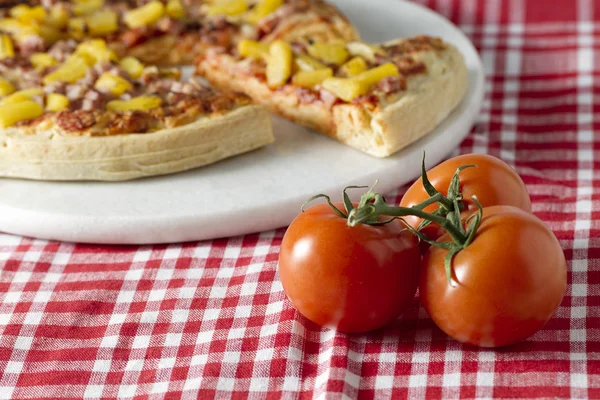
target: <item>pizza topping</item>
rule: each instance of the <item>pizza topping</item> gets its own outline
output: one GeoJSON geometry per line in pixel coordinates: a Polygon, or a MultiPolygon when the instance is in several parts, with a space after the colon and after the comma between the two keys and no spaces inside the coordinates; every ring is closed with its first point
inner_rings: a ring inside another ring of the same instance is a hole
{"type": "Polygon", "coordinates": [[[339,70],[342,76],[351,77],[360,74],[368,69],[367,63],[364,58],[360,57],[354,57],[341,66],[339,70]]]}
{"type": "Polygon", "coordinates": [[[45,85],[60,81],[69,83],[73,83],[85,76],[89,68],[85,60],[81,55],[73,54],[57,69],[44,77],[43,82],[45,85]]]}
{"type": "Polygon", "coordinates": [[[64,95],[56,93],[49,93],[46,99],[46,110],[52,112],[56,112],[64,110],[68,108],[70,101],[68,97],[64,95]]]}
{"type": "Polygon", "coordinates": [[[57,60],[47,53],[35,53],[30,56],[30,62],[35,68],[39,70],[43,70],[56,64],[57,60]]]}
{"type": "Polygon", "coordinates": [[[292,79],[292,83],[297,86],[309,88],[313,88],[321,84],[324,80],[333,76],[333,70],[330,68],[326,68],[313,71],[300,71],[295,74],[292,79]]]}
{"type": "Polygon", "coordinates": [[[46,12],[42,6],[38,6],[32,7],[26,4],[20,4],[10,9],[9,13],[12,17],[22,22],[26,23],[39,22],[43,22],[46,17],[46,12]]]}
{"type": "Polygon", "coordinates": [[[127,80],[120,76],[106,72],[98,78],[94,87],[101,92],[107,92],[111,93],[116,96],[119,96],[133,88],[132,84],[127,80]]]}
{"type": "Polygon", "coordinates": [[[297,95],[300,102],[306,104],[310,104],[320,99],[319,93],[304,87],[298,87],[296,90],[296,95],[297,95]]]}
{"type": "Polygon", "coordinates": [[[180,0],[168,0],[166,6],[166,12],[169,17],[177,19],[181,19],[185,17],[186,15],[186,11],[184,6],[181,2],[180,0]]]}
{"type": "Polygon", "coordinates": [[[90,35],[95,36],[104,36],[115,32],[119,30],[118,16],[116,12],[111,10],[103,10],[95,13],[86,17],[85,21],[90,34],[90,35]]]}
{"type": "Polygon", "coordinates": [[[58,29],[62,29],[66,27],[68,23],[69,19],[69,13],[66,7],[66,4],[55,4],[50,6],[45,4],[45,7],[49,8],[49,12],[47,17],[45,21],[48,25],[52,26],[58,29]]]}
{"type": "Polygon", "coordinates": [[[0,34],[0,59],[9,58],[11,58],[15,56],[14,48],[13,43],[10,37],[7,35],[2,34],[1,36],[0,34]]]}
{"type": "Polygon", "coordinates": [[[215,1],[212,5],[208,7],[207,12],[208,16],[222,15],[233,16],[242,14],[248,10],[248,3],[244,0],[222,0],[218,1],[215,1]]]}
{"type": "Polygon", "coordinates": [[[266,72],[267,82],[270,88],[276,88],[284,85],[291,76],[292,68],[293,55],[291,46],[286,42],[281,40],[277,40],[270,45],[268,62],[266,72]]]}
{"type": "Polygon", "coordinates": [[[331,43],[321,42],[317,42],[309,45],[307,49],[309,55],[322,61],[327,64],[340,65],[344,63],[348,59],[350,54],[346,48],[346,45],[342,42],[335,42],[331,43]]]}
{"type": "Polygon", "coordinates": [[[7,128],[19,122],[33,119],[41,116],[44,112],[43,107],[38,103],[31,100],[27,100],[19,102],[2,104],[0,106],[0,128],[7,128]]]}
{"type": "Polygon", "coordinates": [[[434,51],[445,46],[439,39],[424,37],[406,40],[415,42],[408,45],[372,45],[361,42],[345,42],[341,40],[322,42],[309,40],[289,42],[285,52],[274,56],[271,52],[274,47],[260,41],[246,40],[240,41],[233,55],[248,59],[252,62],[241,62],[237,65],[242,72],[261,80],[266,79],[270,89],[277,89],[289,83],[300,88],[314,90],[315,93],[300,90],[301,102],[323,100],[323,95],[316,93],[324,89],[326,98],[332,95],[345,102],[352,102],[369,97],[369,102],[379,103],[386,98],[407,88],[406,76],[425,72],[426,66],[413,54],[405,53],[405,49],[420,49],[419,51],[434,51]],[[289,48],[292,53],[292,75],[288,75],[289,48]]]}
{"type": "Polygon", "coordinates": [[[68,132],[76,132],[83,131],[90,128],[95,125],[96,121],[96,117],[92,111],[80,110],[74,111],[63,111],[58,113],[56,117],[56,122],[59,127],[68,132]]]}
{"type": "Polygon", "coordinates": [[[283,5],[284,0],[259,0],[246,19],[250,22],[254,24],[258,24],[262,19],[268,16],[273,13],[283,5]]]}
{"type": "Polygon", "coordinates": [[[397,92],[406,89],[406,81],[400,76],[391,76],[381,80],[377,85],[375,89],[385,94],[389,94],[397,92]]]}
{"type": "Polygon", "coordinates": [[[94,90],[90,90],[85,93],[81,107],[81,109],[86,110],[94,110],[101,109],[104,103],[104,100],[102,96],[98,91],[94,90]]]}
{"type": "Polygon", "coordinates": [[[61,62],[66,60],[69,55],[75,50],[77,46],[77,41],[70,39],[72,40],[67,40],[61,41],[52,46],[48,53],[50,55],[54,58],[61,62]]]}
{"type": "Polygon", "coordinates": [[[74,0],[73,13],[78,16],[88,15],[93,13],[101,9],[103,5],[103,0],[74,0]]]}
{"type": "Polygon", "coordinates": [[[43,39],[39,36],[30,35],[22,38],[19,44],[19,47],[21,54],[26,56],[34,53],[43,51],[45,49],[45,45],[43,39]]]}
{"type": "Polygon", "coordinates": [[[11,104],[34,99],[34,98],[42,95],[43,93],[42,89],[38,88],[34,88],[32,89],[26,89],[17,91],[5,97],[0,101],[0,105],[11,104]]]}
{"type": "Polygon", "coordinates": [[[349,52],[352,56],[358,56],[370,62],[375,62],[377,55],[381,55],[385,54],[383,50],[378,46],[369,44],[364,42],[355,41],[347,43],[347,48],[349,52]]]}
{"type": "Polygon", "coordinates": [[[321,89],[319,93],[321,101],[322,101],[327,108],[330,108],[339,101],[339,98],[327,90],[325,89],[321,89]]]}
{"type": "Polygon", "coordinates": [[[162,2],[158,1],[151,1],[143,6],[127,12],[124,17],[124,22],[128,27],[133,29],[151,25],[158,21],[165,13],[165,8],[162,2]]]}
{"type": "Polygon", "coordinates": [[[267,44],[251,40],[241,40],[238,44],[237,49],[238,53],[243,57],[248,57],[267,60],[269,53],[269,45],[267,44]]]}
{"type": "Polygon", "coordinates": [[[66,95],[69,99],[73,101],[77,100],[81,98],[85,92],[86,88],[83,84],[72,84],[66,86],[66,95]]]}
{"type": "Polygon", "coordinates": [[[350,102],[356,98],[365,94],[368,92],[383,79],[392,76],[398,76],[399,74],[397,67],[394,64],[388,63],[364,72],[350,78],[329,78],[323,81],[322,86],[327,90],[346,102],[350,102]]]}
{"type": "Polygon", "coordinates": [[[424,64],[415,60],[414,58],[406,55],[396,55],[391,57],[390,61],[394,63],[398,68],[400,72],[404,75],[410,75],[419,73],[424,72],[426,68],[424,64]]]}
{"type": "Polygon", "coordinates": [[[299,70],[304,71],[312,71],[326,69],[328,66],[311,57],[305,54],[298,54],[295,59],[295,65],[299,70]]]}
{"type": "Polygon", "coordinates": [[[135,79],[139,78],[142,74],[144,70],[144,66],[139,60],[134,57],[125,57],[120,61],[120,65],[131,77],[135,79]]]}
{"type": "Polygon", "coordinates": [[[13,84],[5,78],[0,77],[0,96],[5,96],[10,94],[14,92],[15,88],[13,84]]]}

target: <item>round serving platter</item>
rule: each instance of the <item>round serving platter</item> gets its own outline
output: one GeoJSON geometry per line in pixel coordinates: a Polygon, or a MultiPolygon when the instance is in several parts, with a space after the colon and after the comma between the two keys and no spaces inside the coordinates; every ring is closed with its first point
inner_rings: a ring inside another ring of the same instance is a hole
{"type": "Polygon", "coordinates": [[[273,117],[276,142],[270,146],[199,169],[179,174],[119,183],[95,183],[42,182],[0,178],[0,231],[39,238],[92,243],[117,244],[166,243],[207,239],[251,233],[285,226],[290,223],[305,200],[316,193],[327,193],[339,199],[342,188],[349,185],[369,185],[379,178],[378,192],[386,192],[418,176],[423,151],[427,151],[427,164],[440,162],[468,133],[480,109],[484,92],[484,72],[478,53],[463,33],[443,17],[420,5],[398,0],[332,0],[358,28],[363,39],[376,42],[420,34],[438,36],[457,46],[465,58],[469,72],[469,89],[460,106],[439,126],[425,137],[387,159],[376,159],[277,117],[273,117]]]}

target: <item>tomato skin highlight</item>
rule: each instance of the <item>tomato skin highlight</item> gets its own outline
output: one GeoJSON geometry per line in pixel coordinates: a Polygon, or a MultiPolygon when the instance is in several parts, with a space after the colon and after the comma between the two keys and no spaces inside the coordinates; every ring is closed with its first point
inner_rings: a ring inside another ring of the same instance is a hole
{"type": "MultiPolygon", "coordinates": [[[[397,221],[381,226],[371,226],[360,224],[354,227],[349,227],[346,220],[336,215],[328,204],[319,204],[300,214],[288,228],[282,242],[278,270],[284,290],[296,309],[308,319],[322,326],[331,327],[343,332],[364,332],[381,328],[399,317],[413,299],[418,285],[420,254],[418,240],[397,221]]],[[[343,203],[334,203],[338,208],[343,210],[343,203]]]]}
{"type": "MultiPolygon", "coordinates": [[[[448,251],[434,246],[430,247],[423,258],[419,289],[422,305],[438,327],[451,337],[461,342],[481,347],[499,347],[514,344],[527,338],[543,327],[555,312],[564,297],[567,281],[566,261],[559,242],[550,229],[537,217],[514,207],[506,206],[484,208],[482,221],[474,241],[455,256],[452,265],[453,279],[457,286],[452,288],[447,280],[443,262],[448,251]]],[[[450,241],[449,235],[443,235],[438,241],[450,241]]]]}
{"type": "MultiPolygon", "coordinates": [[[[475,195],[483,208],[498,205],[507,205],[516,207],[528,212],[532,211],[531,201],[525,185],[520,176],[507,164],[498,158],[485,154],[465,154],[447,160],[428,171],[427,176],[434,187],[443,194],[447,195],[448,189],[453,176],[458,168],[465,165],[474,164],[478,166],[465,169],[460,172],[461,191],[466,208],[463,215],[477,210],[477,206],[470,198],[475,195]]],[[[400,206],[411,207],[424,201],[430,197],[425,190],[422,183],[422,179],[418,179],[407,191],[400,202],[400,206]]],[[[421,231],[431,239],[435,240],[444,233],[438,225],[432,223],[421,231]]],[[[411,226],[416,229],[421,222],[420,218],[412,216],[402,218],[411,226]]],[[[431,213],[438,208],[437,203],[424,208],[424,211],[431,213]]],[[[424,249],[429,246],[425,244],[424,249]]]]}

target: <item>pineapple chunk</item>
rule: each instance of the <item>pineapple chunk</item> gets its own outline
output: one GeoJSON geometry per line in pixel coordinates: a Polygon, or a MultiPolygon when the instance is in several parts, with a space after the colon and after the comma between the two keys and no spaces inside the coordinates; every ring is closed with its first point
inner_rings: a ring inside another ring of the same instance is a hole
{"type": "Polygon", "coordinates": [[[295,61],[295,65],[298,70],[305,71],[312,71],[319,70],[327,68],[327,66],[315,59],[305,54],[301,54],[296,57],[295,61]]]}
{"type": "Polygon", "coordinates": [[[169,17],[176,19],[181,19],[185,17],[186,13],[186,11],[183,5],[180,0],[168,0],[167,3],[166,8],[166,12],[169,17]]]}
{"type": "Polygon", "coordinates": [[[73,13],[77,16],[89,15],[101,9],[103,5],[103,0],[74,0],[73,13]]]}
{"type": "Polygon", "coordinates": [[[340,67],[340,72],[347,77],[351,77],[359,74],[367,70],[368,68],[367,64],[364,58],[360,57],[355,57],[348,61],[340,67]]]}
{"type": "Polygon", "coordinates": [[[349,58],[349,54],[345,47],[343,43],[333,43],[317,42],[308,46],[308,52],[311,56],[320,60],[328,64],[341,65],[349,58]]]}
{"type": "Polygon", "coordinates": [[[140,96],[127,101],[116,100],[110,101],[107,105],[107,110],[116,112],[120,112],[140,110],[144,111],[156,108],[161,106],[162,101],[159,97],[153,96],[140,96]]]}
{"type": "Polygon", "coordinates": [[[266,70],[267,82],[270,88],[276,88],[284,85],[290,77],[292,72],[292,66],[293,56],[292,49],[289,43],[281,40],[275,40],[270,46],[270,52],[266,70]]]}
{"type": "Polygon", "coordinates": [[[30,61],[33,66],[38,70],[42,70],[48,67],[55,65],[57,61],[50,54],[46,53],[35,53],[30,56],[30,61]]]}
{"type": "Polygon", "coordinates": [[[252,10],[248,17],[248,21],[254,24],[258,24],[261,20],[278,9],[278,8],[284,4],[284,0],[260,0],[252,10]]]}
{"type": "Polygon", "coordinates": [[[81,17],[75,18],[70,18],[68,22],[68,26],[69,34],[73,37],[77,39],[83,39],[87,31],[87,27],[85,19],[81,17]]]}
{"type": "Polygon", "coordinates": [[[313,88],[318,85],[322,83],[324,80],[333,76],[333,69],[329,68],[322,69],[313,71],[300,71],[294,75],[292,79],[292,83],[298,86],[309,88],[313,88]]]}
{"type": "Polygon", "coordinates": [[[375,61],[377,54],[383,54],[384,52],[380,47],[362,42],[355,41],[357,42],[351,42],[347,44],[347,48],[349,52],[352,56],[357,56],[362,57],[367,60],[372,62],[375,61]]]}
{"type": "Polygon", "coordinates": [[[116,96],[119,96],[131,89],[133,87],[130,82],[120,76],[108,73],[103,73],[96,82],[95,89],[105,92],[109,92],[116,96]]]}
{"type": "Polygon", "coordinates": [[[11,38],[7,35],[0,35],[0,59],[9,58],[9,57],[13,57],[15,56],[14,47],[11,38]]]}
{"type": "Polygon", "coordinates": [[[347,102],[350,102],[354,99],[368,92],[369,88],[367,85],[364,85],[360,82],[351,78],[327,78],[322,83],[323,88],[335,95],[337,97],[347,102]]]}
{"type": "Polygon", "coordinates": [[[95,13],[86,17],[87,26],[89,30],[89,33],[93,36],[103,36],[114,32],[118,30],[118,17],[116,11],[107,10],[103,10],[95,13]]]}
{"type": "Polygon", "coordinates": [[[60,29],[64,28],[68,25],[69,21],[69,13],[67,9],[61,4],[53,5],[48,16],[45,22],[52,26],[60,29]]]}
{"type": "Polygon", "coordinates": [[[55,93],[52,93],[47,95],[46,102],[46,111],[56,112],[64,110],[68,108],[70,101],[68,97],[64,95],[55,93]]]}
{"type": "Polygon", "coordinates": [[[241,40],[238,44],[238,50],[239,54],[243,57],[249,57],[261,59],[267,59],[269,55],[269,45],[257,41],[249,40],[241,40]]]}
{"type": "Polygon", "coordinates": [[[85,58],[77,54],[73,54],[55,71],[45,76],[43,80],[44,86],[58,81],[70,83],[73,83],[85,76],[89,68],[87,61],[85,58]]]}
{"type": "Polygon", "coordinates": [[[375,85],[385,78],[393,76],[398,76],[399,72],[397,66],[392,63],[387,63],[366,71],[352,78],[357,80],[364,84],[368,85],[370,89],[370,87],[375,85]]]}
{"type": "Polygon", "coordinates": [[[14,92],[15,88],[10,81],[9,81],[5,78],[0,77],[0,96],[5,96],[10,94],[14,92]]]}
{"type": "Polygon", "coordinates": [[[14,7],[10,9],[10,15],[14,18],[24,23],[29,24],[33,22],[39,23],[44,21],[46,17],[46,12],[42,6],[29,7],[29,6],[25,4],[21,4],[14,7]]]}
{"type": "Polygon", "coordinates": [[[0,128],[7,128],[19,122],[36,118],[40,116],[44,113],[43,107],[36,102],[29,100],[21,102],[2,105],[0,107],[0,128]]]}
{"type": "Polygon", "coordinates": [[[12,18],[18,19],[19,16],[29,13],[30,7],[28,4],[20,4],[15,6],[10,9],[9,14],[12,18]]]}
{"type": "Polygon", "coordinates": [[[15,35],[25,36],[30,35],[35,35],[39,33],[39,28],[37,24],[26,24],[22,22],[12,18],[4,18],[0,20],[0,30],[15,35]]]}
{"type": "Polygon", "coordinates": [[[397,68],[394,64],[388,63],[372,69],[350,78],[329,78],[322,82],[322,86],[327,90],[346,102],[350,102],[356,98],[365,94],[375,85],[384,78],[392,76],[397,76],[399,73],[397,68]]]}
{"type": "Polygon", "coordinates": [[[55,27],[50,25],[39,25],[39,35],[43,38],[45,42],[49,44],[53,44],[59,40],[63,38],[63,34],[55,27]]]}
{"type": "Polygon", "coordinates": [[[248,10],[248,5],[246,0],[224,0],[220,2],[215,3],[208,7],[207,12],[209,16],[219,15],[223,15],[232,16],[242,14],[248,10]]]}
{"type": "Polygon", "coordinates": [[[10,104],[22,102],[31,100],[33,97],[43,95],[43,90],[39,88],[34,88],[32,89],[26,89],[15,92],[4,98],[0,101],[0,105],[10,104]]]}
{"type": "Polygon", "coordinates": [[[79,55],[87,61],[88,65],[93,65],[99,62],[108,61],[116,61],[117,59],[116,53],[113,50],[109,49],[106,43],[103,39],[92,39],[94,40],[89,40],[78,45],[76,52],[79,55]]]}
{"type": "Polygon", "coordinates": [[[144,66],[137,58],[129,56],[124,58],[120,61],[120,65],[131,77],[135,79],[139,78],[143,74],[144,66]]]}
{"type": "Polygon", "coordinates": [[[124,22],[129,28],[133,29],[154,24],[156,22],[165,15],[165,8],[162,2],[154,0],[148,3],[143,6],[127,12],[124,17],[124,22]]]}

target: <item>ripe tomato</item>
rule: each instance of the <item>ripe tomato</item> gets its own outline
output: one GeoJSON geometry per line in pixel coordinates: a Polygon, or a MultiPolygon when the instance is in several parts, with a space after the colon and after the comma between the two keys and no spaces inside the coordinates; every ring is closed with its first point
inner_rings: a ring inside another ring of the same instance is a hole
{"type": "MultiPolygon", "coordinates": [[[[443,262],[448,251],[434,246],[430,247],[423,258],[419,288],[422,304],[436,325],[451,337],[461,342],[484,347],[498,347],[512,344],[525,339],[543,327],[554,313],[561,302],[566,291],[567,275],[565,257],[558,241],[550,229],[537,217],[514,207],[506,206],[497,206],[484,209],[482,221],[473,242],[454,257],[452,264],[452,274],[456,287],[449,286],[443,262]]],[[[449,236],[443,235],[438,241],[449,241],[449,236]]]]}
{"type": "MultiPolygon", "coordinates": [[[[405,229],[399,220],[379,227],[362,224],[351,227],[347,226],[347,220],[335,214],[328,204],[319,204],[302,213],[292,222],[284,236],[279,257],[279,273],[284,290],[296,309],[308,319],[320,325],[338,329],[345,332],[363,332],[381,328],[398,317],[414,297],[418,283],[420,253],[416,237],[405,229]]],[[[343,204],[335,203],[339,209],[343,209],[343,204]]]]}
{"type": "MultiPolygon", "coordinates": [[[[472,202],[471,197],[475,194],[483,207],[488,207],[496,205],[507,205],[516,207],[531,213],[531,200],[522,179],[510,166],[498,158],[485,154],[467,154],[452,158],[438,165],[426,173],[434,188],[446,196],[451,181],[457,169],[462,166],[473,164],[478,166],[465,169],[460,172],[461,189],[466,214],[477,210],[477,206],[472,202]]],[[[400,206],[411,207],[424,201],[430,197],[423,187],[422,180],[418,179],[407,191],[401,201],[400,206]]],[[[443,232],[438,225],[433,223],[423,229],[423,233],[433,240],[437,239],[443,232]]],[[[421,222],[421,218],[410,216],[403,218],[407,223],[416,229],[421,222]]],[[[438,208],[437,204],[433,204],[423,209],[430,213],[438,208]]]]}

